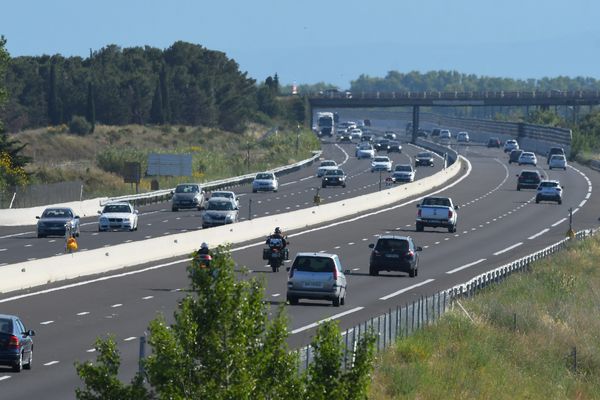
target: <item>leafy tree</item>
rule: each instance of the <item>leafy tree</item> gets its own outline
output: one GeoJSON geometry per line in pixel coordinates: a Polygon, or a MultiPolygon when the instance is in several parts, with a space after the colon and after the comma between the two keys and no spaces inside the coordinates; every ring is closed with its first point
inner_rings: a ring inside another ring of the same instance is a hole
{"type": "Polygon", "coordinates": [[[170,103],[169,97],[168,80],[166,68],[164,64],[163,64],[160,71],[159,78],[161,95],[162,111],[164,119],[167,123],[171,121],[170,103]]]}
{"type": "Polygon", "coordinates": [[[163,103],[162,100],[162,96],[160,88],[160,81],[157,83],[152,102],[152,105],[150,113],[150,121],[155,124],[163,124],[165,123],[163,103]]]}
{"type": "Polygon", "coordinates": [[[57,125],[61,123],[61,116],[59,103],[58,96],[57,81],[56,70],[56,66],[55,62],[52,62],[50,72],[49,83],[48,106],[48,114],[51,125],[57,125]]]}
{"type": "Polygon", "coordinates": [[[90,123],[84,117],[80,116],[73,116],[69,124],[69,130],[70,132],[81,136],[86,135],[91,132],[92,127],[90,123]]]}

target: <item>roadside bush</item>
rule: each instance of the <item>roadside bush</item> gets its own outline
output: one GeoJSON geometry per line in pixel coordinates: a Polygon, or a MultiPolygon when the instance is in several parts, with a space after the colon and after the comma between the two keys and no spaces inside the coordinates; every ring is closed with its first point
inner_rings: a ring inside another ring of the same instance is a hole
{"type": "Polygon", "coordinates": [[[91,132],[91,126],[85,118],[81,116],[73,116],[69,125],[69,132],[79,135],[86,135],[91,132]]]}

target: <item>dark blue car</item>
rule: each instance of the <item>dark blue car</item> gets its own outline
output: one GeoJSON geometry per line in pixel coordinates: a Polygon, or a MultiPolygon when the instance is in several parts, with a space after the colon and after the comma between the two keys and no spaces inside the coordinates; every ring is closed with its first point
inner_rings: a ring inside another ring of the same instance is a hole
{"type": "Polygon", "coordinates": [[[24,325],[18,317],[11,315],[0,314],[0,365],[12,367],[14,372],[19,372],[23,369],[31,369],[33,358],[33,342],[32,337],[36,333],[32,330],[26,330],[24,325]]]}

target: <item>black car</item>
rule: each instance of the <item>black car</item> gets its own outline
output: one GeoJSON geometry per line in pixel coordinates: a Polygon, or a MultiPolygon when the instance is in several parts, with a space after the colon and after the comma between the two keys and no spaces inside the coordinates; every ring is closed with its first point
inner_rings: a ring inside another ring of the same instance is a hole
{"type": "Polygon", "coordinates": [[[396,141],[390,141],[388,145],[387,153],[396,152],[401,153],[402,149],[400,142],[396,141]]]}
{"type": "Polygon", "coordinates": [[[334,170],[330,170],[326,171],[322,179],[322,188],[326,188],[328,186],[342,186],[344,189],[346,186],[346,175],[343,170],[339,169],[334,170]]]}
{"type": "Polygon", "coordinates": [[[418,275],[418,266],[419,258],[418,253],[423,249],[415,245],[412,238],[407,236],[384,235],[379,237],[376,244],[369,244],[369,248],[373,249],[370,258],[369,274],[376,277],[380,271],[398,271],[408,273],[410,277],[414,277],[418,275]]]}
{"type": "Polygon", "coordinates": [[[427,166],[434,166],[434,158],[432,153],[430,152],[419,152],[415,158],[415,165],[416,167],[424,165],[427,166]]]}
{"type": "Polygon", "coordinates": [[[67,226],[68,225],[72,235],[79,237],[80,233],[80,217],[70,208],[46,208],[41,216],[36,216],[37,222],[37,227],[36,232],[38,238],[43,238],[52,235],[64,236],[66,234],[67,226]]]}
{"type": "Polygon", "coordinates": [[[524,151],[520,149],[516,149],[511,151],[509,157],[509,164],[513,163],[514,162],[518,164],[519,158],[523,152],[524,151]]]}
{"type": "Polygon", "coordinates": [[[339,142],[344,143],[351,143],[352,141],[352,136],[350,133],[346,132],[338,136],[338,138],[339,142]]]}
{"type": "Polygon", "coordinates": [[[389,146],[389,139],[382,138],[375,141],[374,147],[377,152],[382,151],[387,151],[389,146]]]}
{"type": "Polygon", "coordinates": [[[393,131],[386,131],[384,135],[384,138],[391,140],[396,140],[397,136],[393,131]]]}
{"type": "Polygon", "coordinates": [[[431,140],[439,138],[441,131],[442,130],[438,128],[434,128],[431,133],[431,140]]]}
{"type": "Polygon", "coordinates": [[[368,134],[363,134],[360,139],[360,142],[366,142],[371,143],[373,140],[374,139],[372,135],[368,134]]]}
{"type": "Polygon", "coordinates": [[[427,138],[428,138],[429,134],[428,131],[427,131],[423,129],[419,129],[417,135],[418,137],[427,138]]]}
{"type": "Polygon", "coordinates": [[[524,170],[516,176],[518,177],[517,189],[519,192],[522,188],[537,189],[542,179],[540,172],[536,170],[524,170]]]}
{"type": "Polygon", "coordinates": [[[501,142],[499,138],[495,137],[490,137],[488,141],[487,146],[489,148],[500,148],[501,146],[501,142]]]}
{"type": "Polygon", "coordinates": [[[36,335],[34,331],[25,329],[24,325],[17,316],[0,314],[0,365],[11,366],[14,372],[19,372],[23,369],[31,369],[33,358],[33,341],[32,336],[36,335]]]}

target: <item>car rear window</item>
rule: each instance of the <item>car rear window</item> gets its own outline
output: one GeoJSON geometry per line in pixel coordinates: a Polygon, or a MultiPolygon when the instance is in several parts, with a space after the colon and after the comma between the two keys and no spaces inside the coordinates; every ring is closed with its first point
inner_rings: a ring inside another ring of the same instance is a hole
{"type": "Polygon", "coordinates": [[[333,161],[323,161],[321,164],[321,166],[325,167],[326,166],[334,166],[337,164],[333,161]]]}
{"type": "Polygon", "coordinates": [[[12,326],[12,320],[10,319],[4,318],[0,318],[0,333],[7,333],[12,334],[13,331],[12,326]]]}
{"type": "Polygon", "coordinates": [[[68,218],[72,217],[72,212],[71,214],[70,210],[64,209],[46,209],[43,213],[42,217],[49,218],[68,218]]]}
{"type": "Polygon", "coordinates": [[[424,198],[422,204],[423,205],[441,206],[445,206],[449,207],[450,206],[450,202],[448,198],[424,198]]]}
{"type": "Polygon", "coordinates": [[[559,185],[555,182],[541,182],[540,185],[540,187],[545,187],[547,188],[556,187],[559,185]]]}
{"type": "Polygon", "coordinates": [[[407,240],[395,239],[379,239],[375,247],[375,250],[382,251],[390,251],[407,252],[409,249],[409,245],[407,240]]]}
{"type": "Polygon", "coordinates": [[[334,272],[335,266],[333,259],[326,257],[314,257],[299,256],[295,260],[292,268],[298,271],[309,272],[334,272]]]}
{"type": "Polygon", "coordinates": [[[178,185],[176,188],[175,192],[178,193],[194,193],[199,191],[198,186],[196,185],[178,185]]]}
{"type": "Polygon", "coordinates": [[[534,178],[539,178],[539,174],[535,172],[525,171],[523,171],[520,176],[523,178],[529,178],[527,179],[534,178]]]}
{"type": "Polygon", "coordinates": [[[270,174],[258,174],[256,177],[256,179],[263,180],[273,180],[273,176],[270,174]]]}

